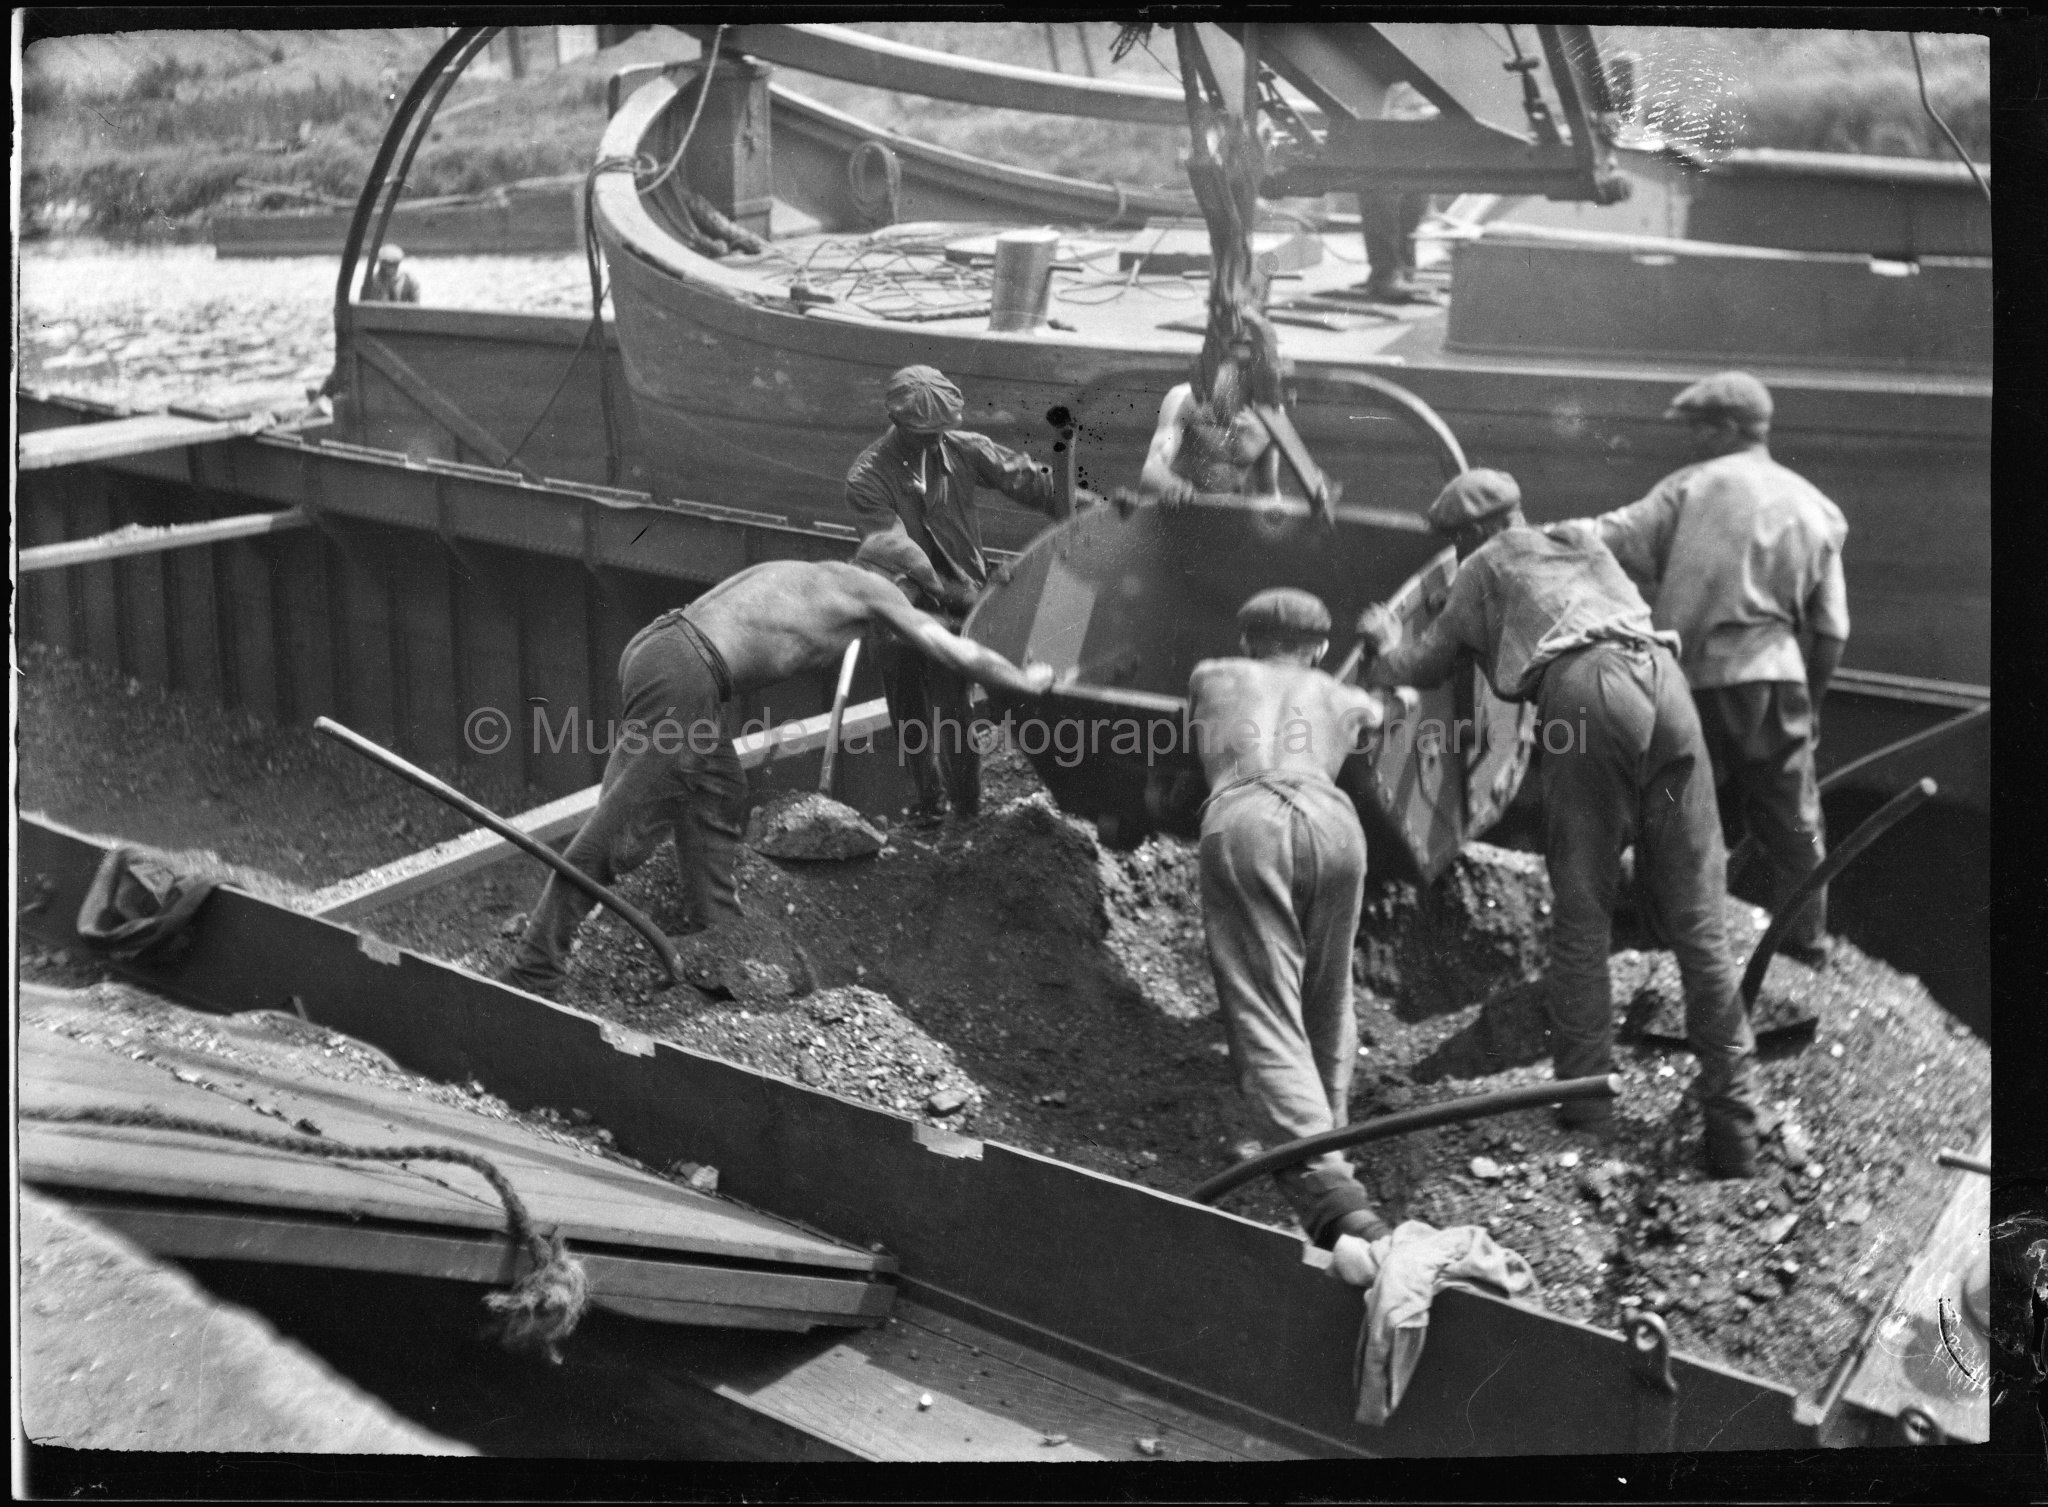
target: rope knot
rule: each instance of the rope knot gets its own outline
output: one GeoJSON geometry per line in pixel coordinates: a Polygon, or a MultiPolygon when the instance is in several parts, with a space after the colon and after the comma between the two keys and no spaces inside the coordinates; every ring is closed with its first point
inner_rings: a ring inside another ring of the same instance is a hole
{"type": "Polygon", "coordinates": [[[501,1343],[510,1351],[538,1351],[556,1366],[563,1362],[558,1345],[576,1329],[589,1303],[589,1282],[585,1266],[569,1252],[565,1239],[558,1233],[545,1239],[535,1235],[529,1242],[529,1253],[535,1261],[534,1269],[507,1291],[487,1294],[483,1303],[499,1316],[493,1326],[501,1343]]]}

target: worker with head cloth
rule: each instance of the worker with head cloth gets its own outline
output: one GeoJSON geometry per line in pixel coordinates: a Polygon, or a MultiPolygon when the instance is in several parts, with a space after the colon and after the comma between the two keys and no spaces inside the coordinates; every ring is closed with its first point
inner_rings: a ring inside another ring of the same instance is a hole
{"type": "MultiPolygon", "coordinates": [[[[1202,809],[1200,868],[1205,940],[1239,1084],[1270,1132],[1281,1144],[1345,1125],[1358,1042],[1352,999],[1352,962],[1366,867],[1365,839],[1352,801],[1335,785],[1335,775],[1363,732],[1383,720],[1378,698],[1316,668],[1328,647],[1330,616],[1321,600],[1303,591],[1276,587],[1249,598],[1238,614],[1244,657],[1203,660],[1190,676],[1190,722],[1211,792],[1202,809]]],[[[1313,1241],[1328,1248],[1341,1233],[1376,1239],[1388,1232],[1341,1150],[1275,1173],[1276,1182],[1313,1241]]]]}
{"type": "MultiPolygon", "coordinates": [[[[922,605],[957,622],[990,577],[974,500],[978,485],[987,485],[1027,508],[1052,516],[1056,501],[1052,471],[982,435],[957,428],[964,407],[961,391],[936,368],[916,364],[893,373],[884,389],[884,404],[891,426],[862,452],[847,471],[845,499],[863,535],[901,531],[926,554],[940,582],[939,597],[922,605]]],[[[881,667],[892,718],[899,730],[914,721],[927,724],[919,753],[904,753],[918,791],[920,817],[930,821],[943,815],[949,802],[958,820],[978,815],[980,795],[979,756],[966,732],[970,719],[965,681],[920,657],[884,650],[881,667]]]]}
{"type": "MultiPolygon", "coordinates": [[[[1824,827],[1814,770],[1820,705],[1849,637],[1849,619],[1842,553],[1848,526],[1836,505],[1807,481],[1771,458],[1768,442],[1773,403],[1766,386],[1746,372],[1728,371],[1695,383],[1676,395],[1665,418],[1685,422],[1698,460],[1666,477],[1644,499],[1596,519],[1602,538],[1626,571],[1653,593],[1655,624],[1680,634],[1681,656],[1722,797],[1725,830],[1747,826],[1771,866],[1769,901],[1775,912],[1825,857],[1824,827]]],[[[1814,966],[1827,961],[1825,889],[1801,906],[1780,949],[1814,966]]]]}
{"type": "MultiPolygon", "coordinates": [[[[1517,482],[1502,471],[1469,469],[1446,486],[1428,511],[1430,524],[1455,543],[1461,561],[1446,606],[1418,637],[1404,644],[1401,622],[1382,605],[1367,609],[1358,626],[1373,654],[1362,680],[1378,686],[1443,684],[1469,650],[1501,697],[1538,706],[1546,860],[1555,900],[1548,1009],[1554,1070],[1560,1080],[1613,1072],[1614,1021],[1607,962],[1622,850],[1635,845],[1638,883],[1656,902],[1683,978],[1687,1039],[1698,1059],[1708,1167],[1717,1176],[1753,1176],[1755,1169],[1754,1041],[1724,937],[1726,859],[1698,717],[1678,662],[1676,634],[1657,628],[1647,605],[1591,523],[1580,521],[1537,530],[1525,525],[1517,482]]],[[[1613,1104],[1603,1099],[1563,1105],[1560,1120],[1606,1139],[1613,1133],[1613,1104]]]]}

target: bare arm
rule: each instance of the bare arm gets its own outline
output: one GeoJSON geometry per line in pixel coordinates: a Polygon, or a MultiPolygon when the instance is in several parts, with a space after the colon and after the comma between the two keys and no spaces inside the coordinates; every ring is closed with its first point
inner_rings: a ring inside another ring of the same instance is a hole
{"type": "Polygon", "coordinates": [[[1428,688],[1442,684],[1451,674],[1462,648],[1484,653],[1481,602],[1481,568],[1469,560],[1461,565],[1445,606],[1418,637],[1402,643],[1400,623],[1383,607],[1369,608],[1358,625],[1370,648],[1379,651],[1361,671],[1360,682],[1376,687],[1407,685],[1428,688]]]}
{"type": "Polygon", "coordinates": [[[1023,671],[998,654],[973,641],[948,631],[941,623],[901,601],[878,597],[870,603],[873,615],[882,619],[903,639],[926,656],[984,684],[1019,695],[1042,695],[1054,679],[1051,667],[1040,664],[1023,671]]]}
{"type": "Polygon", "coordinates": [[[1193,392],[1189,384],[1180,384],[1169,391],[1163,402],[1141,475],[1140,490],[1151,495],[1161,495],[1186,484],[1172,470],[1181,446],[1183,431],[1182,416],[1193,392]]]}
{"type": "Polygon", "coordinates": [[[1839,665],[1846,646],[1846,640],[1816,634],[1812,641],[1811,650],[1807,656],[1808,684],[1813,714],[1817,721],[1821,705],[1829,685],[1839,665]]]}

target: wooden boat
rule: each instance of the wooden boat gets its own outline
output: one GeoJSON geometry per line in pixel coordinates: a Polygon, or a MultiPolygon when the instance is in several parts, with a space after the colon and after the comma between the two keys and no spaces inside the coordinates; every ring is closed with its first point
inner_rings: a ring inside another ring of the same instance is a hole
{"type": "MultiPolygon", "coordinates": [[[[396,203],[390,223],[390,237],[412,254],[451,255],[524,254],[576,251],[582,246],[581,174],[505,185],[485,193],[396,203]]],[[[218,210],[207,217],[207,233],[219,258],[338,255],[345,244],[354,207],[307,207],[283,210],[218,210]]]]}
{"type": "MultiPolygon", "coordinates": [[[[1341,295],[1362,274],[1352,234],[1303,226],[1300,276],[1277,283],[1282,349],[1295,366],[1296,422],[1313,453],[1358,502],[1417,511],[1437,485],[1427,446],[1359,394],[1356,373],[1393,378],[1444,417],[1475,461],[1514,471],[1536,520],[1582,514],[1633,500],[1688,457],[1661,412],[1677,387],[1714,368],[1742,364],[1767,380],[1778,402],[1773,451],[1836,499],[1850,519],[1851,667],[1982,685],[1989,670],[1989,258],[1923,253],[1912,263],[1848,252],[1749,247],[1677,236],[1607,239],[1495,221],[1455,244],[1449,309],[1355,312],[1341,295]]],[[[594,217],[612,273],[619,345],[647,482],[660,496],[770,496],[793,516],[840,517],[844,468],[881,426],[880,387],[890,370],[916,361],[939,365],[967,394],[966,425],[1043,453],[1056,438],[1045,416],[1062,409],[1079,424],[1083,469],[1100,486],[1133,480],[1163,392],[1184,377],[1200,339],[1201,280],[1130,273],[1127,264],[1166,243],[1167,229],[1073,231],[1052,281],[1049,312],[1077,328],[1006,334],[989,329],[985,278],[958,275],[965,244],[1001,224],[1041,221],[992,190],[979,225],[915,222],[852,236],[844,219],[772,241],[766,255],[708,259],[685,246],[668,186],[642,197],[624,172],[599,176],[594,217]],[[921,274],[887,301],[854,291],[830,304],[790,298],[798,271],[824,291],[853,289],[862,271],[888,258],[921,274]]],[[[663,73],[624,99],[599,149],[605,157],[672,156],[691,98],[684,79],[663,73]]],[[[997,544],[1020,546],[1037,521],[992,503],[985,524],[997,544]]]]}

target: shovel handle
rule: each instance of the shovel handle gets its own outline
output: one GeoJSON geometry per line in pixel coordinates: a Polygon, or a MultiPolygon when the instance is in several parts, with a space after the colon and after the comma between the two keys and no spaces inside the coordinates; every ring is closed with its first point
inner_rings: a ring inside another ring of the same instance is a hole
{"type": "Polygon", "coordinates": [[[315,731],[345,745],[469,817],[543,863],[620,916],[646,939],[660,958],[672,982],[684,982],[681,959],[672,942],[646,914],[607,887],[598,883],[544,844],[500,818],[478,802],[356,732],[323,716],[314,723],[315,731]]]}
{"type": "Polygon", "coordinates": [[[819,793],[830,796],[832,788],[845,708],[848,700],[862,641],[857,637],[850,641],[843,655],[828,724],[827,740],[823,751],[819,793]]]}

